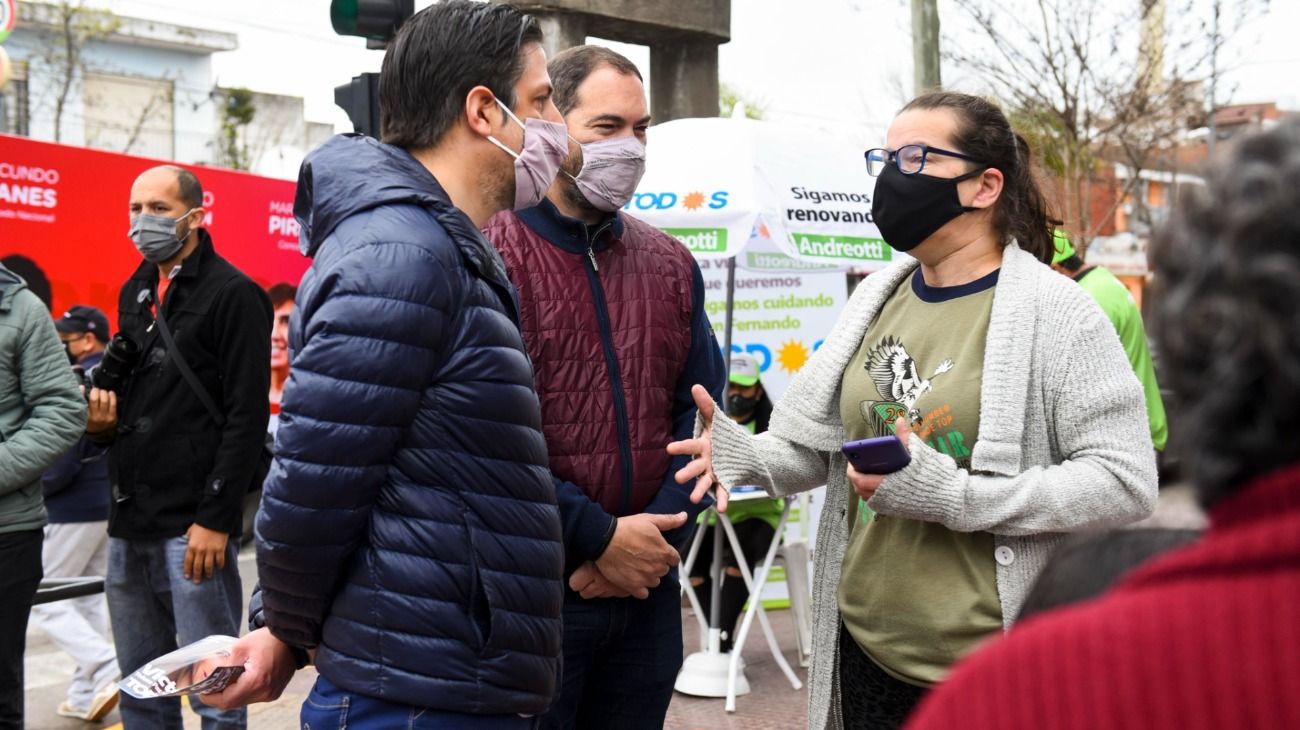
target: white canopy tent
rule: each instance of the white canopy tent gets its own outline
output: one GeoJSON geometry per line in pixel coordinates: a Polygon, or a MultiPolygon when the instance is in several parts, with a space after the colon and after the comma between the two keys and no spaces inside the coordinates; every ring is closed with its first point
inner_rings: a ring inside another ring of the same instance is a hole
{"type": "Polygon", "coordinates": [[[672,121],[650,128],[647,169],[638,191],[625,210],[678,237],[700,259],[737,256],[755,238],[769,238],[787,255],[804,261],[849,266],[874,272],[899,255],[887,247],[870,218],[870,203],[875,181],[866,172],[862,150],[817,128],[745,119],[704,118],[672,121]]]}

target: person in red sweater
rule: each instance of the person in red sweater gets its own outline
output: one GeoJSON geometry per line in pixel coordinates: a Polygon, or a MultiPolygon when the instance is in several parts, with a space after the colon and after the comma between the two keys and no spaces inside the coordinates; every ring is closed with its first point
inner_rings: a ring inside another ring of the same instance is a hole
{"type": "Polygon", "coordinates": [[[1158,233],[1152,249],[1157,275],[1156,333],[1168,384],[1183,404],[1177,448],[1211,518],[1203,540],[1141,566],[1099,599],[1027,619],[1003,639],[974,654],[928,697],[907,726],[913,730],[983,728],[1053,730],[1132,727],[1154,730],[1300,728],[1300,439],[1300,301],[1294,291],[1300,272],[1300,121],[1291,121],[1243,140],[1209,175],[1207,187],[1194,186],[1168,226],[1158,233]]]}

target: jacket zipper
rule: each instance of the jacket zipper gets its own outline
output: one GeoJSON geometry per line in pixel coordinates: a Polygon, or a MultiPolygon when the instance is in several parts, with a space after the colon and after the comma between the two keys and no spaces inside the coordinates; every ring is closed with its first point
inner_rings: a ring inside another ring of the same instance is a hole
{"type": "Polygon", "coordinates": [[[611,224],[607,223],[596,231],[594,236],[587,232],[586,271],[593,295],[605,360],[610,377],[618,432],[621,466],[622,486],[619,517],[629,514],[632,493],[633,471],[630,431],[628,423],[626,399],[622,383],[621,374],[614,346],[605,295],[598,276],[598,267],[592,245],[594,240],[606,231],[611,224]]]}

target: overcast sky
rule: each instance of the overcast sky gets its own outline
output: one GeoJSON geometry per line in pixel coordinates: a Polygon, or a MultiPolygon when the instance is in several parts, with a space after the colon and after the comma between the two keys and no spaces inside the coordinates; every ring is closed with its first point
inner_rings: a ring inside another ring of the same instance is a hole
{"type": "MultiPolygon", "coordinates": [[[[720,48],[720,79],[763,105],[767,118],[804,122],[840,130],[867,142],[878,136],[904,100],[911,76],[909,0],[732,0],[732,40],[720,48]]],[[[383,53],[365,50],[363,39],[335,36],[329,24],[328,0],[90,0],[121,14],[238,33],[240,49],[214,55],[214,68],[219,84],[304,97],[308,119],[335,123],[340,132],[351,128],[345,115],[333,105],[333,87],[364,71],[378,71],[383,53]]],[[[1300,1],[1272,0],[1266,13],[1242,28],[1222,56],[1233,101],[1277,101],[1285,108],[1300,109],[1300,54],[1295,35],[1300,26],[1300,1]]],[[[940,43],[952,43],[964,20],[949,0],[939,0],[944,33],[940,43]]],[[[1199,23],[1210,0],[1168,0],[1171,7],[1195,2],[1199,11],[1188,15],[1170,8],[1168,22],[1186,28],[1199,23]]],[[[968,91],[981,91],[958,69],[945,68],[945,79],[968,91]]],[[[620,46],[644,71],[648,71],[648,49],[620,46]]],[[[432,2],[416,0],[417,10],[432,2]]],[[[1113,0],[1119,5],[1140,0],[1113,0]]]]}

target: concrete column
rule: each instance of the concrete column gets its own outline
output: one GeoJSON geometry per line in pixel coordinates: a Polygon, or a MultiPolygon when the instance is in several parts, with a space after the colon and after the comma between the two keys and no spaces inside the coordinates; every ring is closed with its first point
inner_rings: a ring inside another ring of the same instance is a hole
{"type": "Polygon", "coordinates": [[[659,123],[681,118],[696,117],[716,117],[719,113],[718,43],[707,40],[666,40],[652,45],[650,54],[651,100],[653,123],[659,123]]]}
{"type": "Polygon", "coordinates": [[[588,23],[585,17],[576,13],[558,12],[551,12],[543,10],[528,10],[529,14],[537,18],[544,35],[543,45],[548,59],[552,58],[561,51],[568,48],[585,44],[588,33],[588,23]]]}

